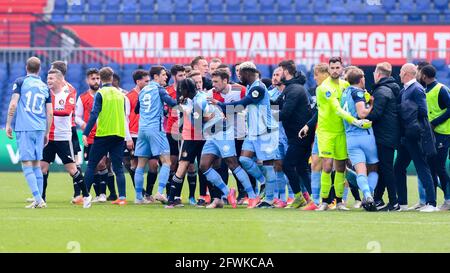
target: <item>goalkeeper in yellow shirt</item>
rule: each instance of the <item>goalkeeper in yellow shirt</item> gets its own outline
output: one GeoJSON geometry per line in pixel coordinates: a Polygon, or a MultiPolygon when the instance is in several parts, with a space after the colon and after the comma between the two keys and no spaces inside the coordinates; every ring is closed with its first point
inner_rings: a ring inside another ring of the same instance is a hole
{"type": "Polygon", "coordinates": [[[333,200],[329,200],[329,195],[332,183],[331,174],[334,164],[335,172],[334,185],[337,203],[336,210],[348,210],[342,202],[345,182],[345,162],[347,158],[347,150],[345,132],[343,122],[344,120],[351,124],[360,128],[371,128],[371,122],[367,120],[360,120],[355,118],[341,108],[340,103],[341,96],[344,90],[349,86],[349,82],[339,79],[343,71],[342,59],[339,57],[333,57],[329,59],[329,77],[323,81],[321,85],[316,89],[316,93],[318,110],[318,122],[316,131],[318,143],[319,156],[322,160],[321,189],[322,202],[317,211],[323,211],[328,209],[328,204],[333,200]]]}

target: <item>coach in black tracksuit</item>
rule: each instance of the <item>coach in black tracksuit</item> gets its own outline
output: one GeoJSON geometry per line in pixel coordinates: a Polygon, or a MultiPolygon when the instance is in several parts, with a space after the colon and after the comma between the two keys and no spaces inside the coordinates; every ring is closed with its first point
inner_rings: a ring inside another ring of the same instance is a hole
{"type": "Polygon", "coordinates": [[[310,134],[306,137],[301,139],[298,137],[298,133],[312,117],[312,113],[310,103],[310,97],[307,90],[303,86],[306,80],[304,75],[296,71],[296,67],[294,61],[282,61],[279,65],[283,70],[283,75],[282,79],[283,83],[286,87],[275,103],[280,106],[279,120],[281,121],[288,139],[288,148],[283,163],[283,170],[288,178],[292,189],[295,194],[301,192],[300,182],[307,188],[308,192],[311,192],[310,170],[308,164],[308,160],[311,154],[311,145],[314,138],[314,134],[310,134]]]}
{"type": "Polygon", "coordinates": [[[378,157],[379,157],[378,168],[379,178],[378,183],[375,189],[374,199],[379,210],[396,210],[400,207],[397,205],[397,195],[394,171],[394,155],[395,151],[398,147],[400,140],[400,127],[397,104],[397,98],[401,89],[392,76],[391,78],[392,66],[388,63],[379,63],[374,73],[375,84],[370,94],[374,97],[373,108],[371,112],[366,118],[373,122],[373,129],[376,141],[378,157]],[[382,197],[386,188],[388,192],[389,202],[387,206],[383,202],[382,197]]]}

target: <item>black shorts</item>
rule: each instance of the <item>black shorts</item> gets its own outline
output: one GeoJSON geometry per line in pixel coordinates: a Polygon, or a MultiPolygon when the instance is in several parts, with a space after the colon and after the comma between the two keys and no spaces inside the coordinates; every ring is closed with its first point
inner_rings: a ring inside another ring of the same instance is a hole
{"type": "Polygon", "coordinates": [[[77,129],[76,131],[76,126],[73,126],[72,129],[72,140],[73,150],[75,155],[79,153],[81,150],[80,143],[78,138],[77,129]]]}
{"type": "Polygon", "coordinates": [[[170,149],[170,155],[173,156],[179,156],[179,144],[182,142],[173,138],[172,134],[168,133],[166,135],[169,143],[170,149]]]}
{"type": "Polygon", "coordinates": [[[84,161],[88,161],[89,159],[89,155],[92,145],[93,144],[89,144],[87,147],[85,145],[83,149],[84,149],[83,153],[84,159],[84,161]]]}
{"type": "Polygon", "coordinates": [[[73,146],[71,142],[72,141],[49,141],[48,145],[44,147],[43,154],[43,161],[48,162],[46,163],[51,163],[55,161],[56,153],[64,164],[75,163],[74,157],[73,146]]]}
{"type": "Polygon", "coordinates": [[[183,140],[181,143],[181,152],[179,156],[179,161],[189,161],[190,163],[194,163],[196,158],[201,152],[206,141],[202,140],[183,140]]]}

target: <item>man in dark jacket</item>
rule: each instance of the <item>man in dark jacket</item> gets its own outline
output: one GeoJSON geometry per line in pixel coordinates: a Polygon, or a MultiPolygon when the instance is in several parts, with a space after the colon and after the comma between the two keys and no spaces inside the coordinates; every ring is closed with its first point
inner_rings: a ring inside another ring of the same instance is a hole
{"type": "Polygon", "coordinates": [[[298,138],[298,133],[312,117],[309,94],[303,86],[305,82],[305,76],[297,72],[295,63],[291,60],[281,61],[279,65],[283,72],[282,81],[286,87],[275,103],[280,106],[279,120],[281,121],[286,133],[288,140],[288,148],[283,163],[283,170],[288,178],[289,182],[294,193],[295,197],[292,207],[299,208],[306,205],[306,201],[302,194],[300,182],[305,186],[309,193],[311,192],[310,172],[308,162],[311,152],[311,145],[314,138],[314,134],[310,134],[302,139],[298,138]]]}
{"type": "Polygon", "coordinates": [[[371,93],[374,99],[373,110],[366,118],[372,121],[379,159],[378,168],[379,178],[377,186],[375,189],[374,199],[378,210],[386,210],[391,211],[400,209],[397,200],[397,196],[394,172],[394,155],[395,151],[398,147],[400,138],[400,126],[398,117],[397,100],[400,90],[400,88],[393,77],[391,77],[392,67],[389,63],[385,62],[378,64],[374,73],[375,84],[371,93]],[[386,188],[388,192],[389,204],[387,205],[383,202],[382,197],[386,188]]]}
{"type": "Polygon", "coordinates": [[[429,151],[429,143],[433,143],[433,133],[429,134],[428,112],[425,93],[423,87],[416,81],[417,67],[413,64],[408,63],[402,66],[400,73],[400,77],[404,87],[401,91],[398,99],[400,114],[401,134],[402,132],[401,141],[394,167],[396,180],[399,206],[402,211],[407,209],[407,182],[406,169],[412,160],[416,169],[419,179],[421,180],[426,191],[426,200],[427,204],[419,211],[424,212],[430,212],[439,211],[436,207],[436,196],[429,166],[427,162],[427,156],[430,156],[429,151]]]}

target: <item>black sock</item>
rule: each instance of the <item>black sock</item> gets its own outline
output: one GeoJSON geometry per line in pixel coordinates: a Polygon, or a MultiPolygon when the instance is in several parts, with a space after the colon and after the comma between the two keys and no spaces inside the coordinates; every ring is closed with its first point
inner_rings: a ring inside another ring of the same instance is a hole
{"type": "Polygon", "coordinates": [[[166,194],[169,195],[171,187],[173,180],[172,182],[173,177],[175,174],[175,172],[173,171],[171,171],[169,177],[168,183],[166,185],[166,194]]]}
{"type": "Polygon", "coordinates": [[[207,192],[207,180],[205,176],[200,172],[198,173],[199,179],[199,192],[200,196],[205,196],[207,192]]]}
{"type": "Polygon", "coordinates": [[[109,173],[108,175],[107,182],[107,186],[111,197],[117,197],[117,194],[115,188],[115,184],[114,177],[113,173],[109,173]]]}
{"type": "Polygon", "coordinates": [[[176,197],[178,192],[181,192],[182,186],[182,185],[184,178],[180,178],[175,175],[174,175],[172,179],[171,184],[169,196],[169,203],[172,202],[174,202],[175,197],[176,197]]]}
{"type": "Polygon", "coordinates": [[[77,183],[73,180],[74,196],[75,197],[79,196],[81,193],[81,191],[77,183]]]}
{"type": "MultiPolygon", "coordinates": [[[[74,193],[74,197],[76,197],[80,195],[81,193],[81,191],[77,183],[76,184],[74,180],[73,182],[74,193]]],[[[82,172],[81,166],[79,165],[77,165],[77,170],[80,172],[82,172]]]]}
{"type": "Polygon", "coordinates": [[[330,201],[333,201],[336,197],[334,186],[335,185],[333,185],[330,190],[329,197],[330,201]]]}
{"type": "Polygon", "coordinates": [[[97,173],[96,175],[95,173],[94,178],[93,186],[96,196],[99,196],[100,194],[100,177],[97,173]]]}
{"type": "Polygon", "coordinates": [[[350,186],[350,189],[353,196],[356,201],[361,201],[360,193],[359,192],[358,188],[350,186]]]}
{"type": "Polygon", "coordinates": [[[99,182],[100,180],[99,186],[99,190],[100,194],[105,194],[106,196],[106,186],[108,178],[108,171],[106,168],[105,170],[99,171],[99,182]]]}
{"type": "Polygon", "coordinates": [[[48,179],[49,173],[45,174],[43,174],[43,186],[42,199],[46,200],[46,192],[48,181],[48,179]]]}
{"type": "Polygon", "coordinates": [[[342,203],[342,198],[338,197],[336,197],[336,203],[342,203]]]}
{"type": "Polygon", "coordinates": [[[189,198],[193,197],[194,198],[195,198],[195,194],[197,178],[197,174],[194,172],[192,173],[188,173],[187,180],[188,180],[189,188],[189,198]]]}
{"type": "Polygon", "coordinates": [[[78,186],[81,190],[83,197],[87,197],[89,196],[89,192],[88,191],[85,183],[84,182],[84,178],[82,173],[78,171],[77,172],[73,177],[74,182],[78,184],[78,186]]]}
{"type": "Polygon", "coordinates": [[[219,169],[216,170],[220,175],[225,184],[228,185],[229,174],[228,171],[228,167],[224,161],[222,161],[222,163],[219,169]]]}
{"type": "Polygon", "coordinates": [[[130,174],[133,186],[134,189],[135,187],[135,182],[134,178],[135,174],[135,169],[131,168],[129,170],[129,174],[130,174]]]}
{"type": "MultiPolygon", "coordinates": [[[[155,182],[156,182],[157,176],[159,174],[152,172],[148,171],[147,176],[147,183],[146,187],[145,192],[144,194],[148,195],[152,195],[153,190],[155,182]]],[[[169,191],[166,191],[166,195],[168,192],[169,191]]],[[[167,184],[169,184],[168,182],[167,184]]],[[[167,188],[167,185],[166,186],[167,188]]],[[[170,185],[169,186],[170,188],[170,185]]]]}

